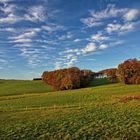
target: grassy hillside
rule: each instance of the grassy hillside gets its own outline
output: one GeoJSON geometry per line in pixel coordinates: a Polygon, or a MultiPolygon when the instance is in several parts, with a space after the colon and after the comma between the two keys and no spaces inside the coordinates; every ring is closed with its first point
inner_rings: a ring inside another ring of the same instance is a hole
{"type": "Polygon", "coordinates": [[[75,139],[101,139],[105,140],[112,139],[116,139],[139,140],[140,138],[140,85],[125,85],[118,83],[114,84],[111,84],[74,90],[53,92],[49,93],[39,94],[27,94],[23,95],[3,96],[0,97],[0,139],[42,139],[59,140],[66,139],[70,140],[75,139]]]}
{"type": "Polygon", "coordinates": [[[11,95],[25,94],[28,93],[40,93],[47,92],[52,90],[51,87],[47,85],[41,81],[37,81],[21,80],[0,80],[0,96],[11,95]]]}
{"type": "Polygon", "coordinates": [[[118,81],[117,80],[111,81],[110,81],[106,78],[102,78],[98,79],[94,79],[93,81],[89,82],[91,83],[87,86],[92,87],[104,85],[106,85],[114,83],[118,83],[118,81]]]}
{"type": "MultiPolygon", "coordinates": [[[[24,80],[0,80],[0,96],[17,95],[27,94],[34,93],[43,93],[53,91],[52,87],[39,80],[40,81],[24,80]]],[[[97,79],[93,81],[89,84],[89,87],[104,85],[110,84],[110,82],[105,78],[103,79],[97,79]]]]}

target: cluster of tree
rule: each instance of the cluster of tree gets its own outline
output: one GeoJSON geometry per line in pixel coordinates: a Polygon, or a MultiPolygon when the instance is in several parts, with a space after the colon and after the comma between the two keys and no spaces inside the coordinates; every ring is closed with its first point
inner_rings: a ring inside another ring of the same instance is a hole
{"type": "Polygon", "coordinates": [[[126,84],[140,84],[140,61],[139,61],[136,59],[131,59],[127,60],[122,63],[118,66],[117,75],[120,81],[124,82],[126,84]]]}
{"type": "Polygon", "coordinates": [[[62,69],[48,72],[49,71],[45,71],[42,75],[42,80],[44,81],[48,84],[52,86],[56,90],[61,90],[74,89],[84,87],[88,85],[91,80],[93,80],[93,78],[95,78],[100,77],[98,78],[106,77],[111,82],[113,82],[117,80],[121,80],[120,81],[125,83],[126,84],[140,84],[140,61],[136,59],[129,59],[118,65],[118,68],[112,68],[103,70],[98,72],[99,73],[94,73],[90,70],[80,70],[79,68],[75,67],[70,68],[66,69],[62,69]]]}
{"type": "Polygon", "coordinates": [[[116,80],[118,80],[126,84],[140,84],[140,61],[136,59],[129,59],[123,62],[124,63],[119,64],[117,70],[116,68],[106,69],[99,72],[100,75],[105,75],[109,81],[110,80],[112,82],[116,80]]]}
{"type": "Polygon", "coordinates": [[[84,87],[92,80],[93,76],[93,72],[90,70],[80,70],[80,69],[76,67],[72,67],[72,68],[56,70],[54,71],[45,71],[42,75],[42,77],[43,81],[50,85],[56,90],[61,90],[74,89],[84,87]]]}

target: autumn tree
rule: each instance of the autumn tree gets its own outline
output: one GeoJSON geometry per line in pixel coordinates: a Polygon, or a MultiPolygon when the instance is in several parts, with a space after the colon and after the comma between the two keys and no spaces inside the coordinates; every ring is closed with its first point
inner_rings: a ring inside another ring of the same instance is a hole
{"type": "Polygon", "coordinates": [[[139,61],[136,59],[129,59],[123,62],[123,63],[118,66],[117,74],[119,79],[126,84],[140,84],[140,61],[139,61]]]}
{"type": "Polygon", "coordinates": [[[82,87],[87,85],[91,79],[92,75],[91,76],[92,72],[89,70],[82,70],[82,72],[79,68],[75,67],[71,67],[73,68],[63,69],[58,70],[47,72],[49,71],[45,71],[42,75],[42,77],[43,81],[44,81],[48,84],[52,86],[56,90],[61,90],[74,89],[82,87]]]}
{"type": "Polygon", "coordinates": [[[81,72],[79,68],[73,67],[72,68],[66,69],[65,75],[64,76],[61,82],[60,90],[61,89],[62,90],[73,89],[80,88],[80,83],[81,81],[80,80],[81,72]]]}
{"type": "Polygon", "coordinates": [[[116,80],[117,80],[117,69],[115,68],[110,68],[112,69],[107,69],[106,74],[108,78],[108,80],[110,80],[112,82],[116,80]]]}

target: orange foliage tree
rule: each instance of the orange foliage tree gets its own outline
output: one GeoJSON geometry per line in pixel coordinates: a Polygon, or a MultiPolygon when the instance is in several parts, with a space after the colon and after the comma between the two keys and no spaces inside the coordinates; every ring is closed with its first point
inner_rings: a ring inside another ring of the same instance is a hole
{"type": "Polygon", "coordinates": [[[43,72],[42,77],[43,81],[44,81],[48,84],[52,86],[56,90],[61,90],[74,89],[79,88],[85,86],[89,83],[92,78],[92,74],[93,72],[89,70],[82,70],[82,72],[79,68],[75,67],[71,67],[73,68],[63,69],[57,70],[48,72],[48,71],[43,72]]]}
{"type": "Polygon", "coordinates": [[[129,59],[123,62],[123,63],[118,66],[117,74],[119,79],[126,84],[140,84],[140,61],[139,61],[136,59],[129,59]]]}

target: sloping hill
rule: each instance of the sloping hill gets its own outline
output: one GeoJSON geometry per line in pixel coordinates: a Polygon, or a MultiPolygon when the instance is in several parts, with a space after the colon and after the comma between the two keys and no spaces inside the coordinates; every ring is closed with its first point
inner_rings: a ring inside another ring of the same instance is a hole
{"type": "Polygon", "coordinates": [[[1,139],[52,139],[50,140],[57,139],[55,140],[64,139],[104,139],[125,139],[130,140],[134,139],[139,140],[140,136],[140,85],[125,85],[118,83],[116,84],[111,84],[74,90],[53,92],[49,93],[39,94],[27,94],[23,95],[3,96],[0,97],[0,133],[1,139]]]}
{"type": "Polygon", "coordinates": [[[52,91],[52,88],[41,81],[37,81],[25,80],[0,80],[0,96],[13,95],[25,94],[34,93],[40,93],[52,91]]]}

